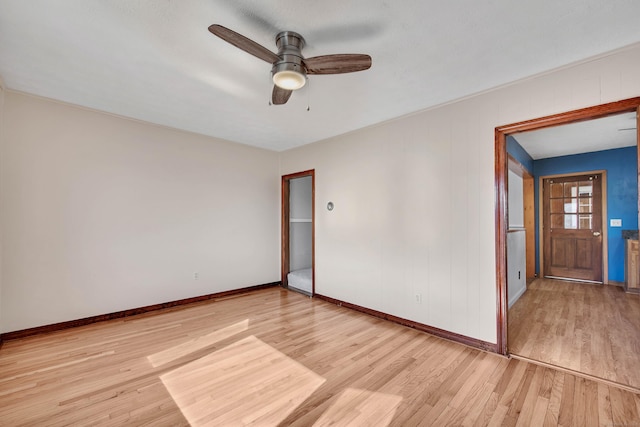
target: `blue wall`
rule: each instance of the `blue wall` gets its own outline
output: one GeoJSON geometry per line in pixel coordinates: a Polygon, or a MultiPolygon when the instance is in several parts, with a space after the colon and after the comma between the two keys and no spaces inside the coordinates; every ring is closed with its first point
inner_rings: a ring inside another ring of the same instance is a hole
{"type": "Polygon", "coordinates": [[[515,139],[513,136],[507,136],[506,141],[507,148],[507,152],[511,155],[517,160],[533,175],[534,165],[534,160],[526,151],[515,139]]]}
{"type": "MultiPolygon", "coordinates": [[[[624,241],[621,236],[621,229],[638,229],[638,213],[637,150],[635,146],[617,149],[544,159],[533,161],[533,174],[535,178],[535,190],[536,212],[538,212],[538,177],[550,175],[600,170],[606,170],[607,182],[607,207],[608,261],[609,281],[624,282],[624,241]],[[622,219],[622,227],[609,227],[611,218],[616,219],[622,219]]],[[[539,272],[539,238],[538,234],[539,220],[536,214],[536,271],[539,272]]]]}

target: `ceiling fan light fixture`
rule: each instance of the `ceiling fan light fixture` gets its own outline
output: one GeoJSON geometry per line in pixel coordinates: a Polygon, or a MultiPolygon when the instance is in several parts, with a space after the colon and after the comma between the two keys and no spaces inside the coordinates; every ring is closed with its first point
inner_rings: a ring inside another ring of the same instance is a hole
{"type": "Polygon", "coordinates": [[[275,66],[272,72],[273,83],[280,88],[287,90],[297,90],[303,87],[306,83],[306,75],[298,69],[300,68],[297,64],[287,63],[282,63],[275,66]]]}

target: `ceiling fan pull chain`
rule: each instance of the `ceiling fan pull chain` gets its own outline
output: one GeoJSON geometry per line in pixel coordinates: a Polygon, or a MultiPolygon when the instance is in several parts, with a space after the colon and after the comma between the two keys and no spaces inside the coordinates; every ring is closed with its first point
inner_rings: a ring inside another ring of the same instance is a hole
{"type": "Polygon", "coordinates": [[[310,110],[310,106],[311,90],[310,85],[311,87],[310,81],[307,77],[307,99],[308,97],[307,107],[306,111],[309,112],[310,110]]]}

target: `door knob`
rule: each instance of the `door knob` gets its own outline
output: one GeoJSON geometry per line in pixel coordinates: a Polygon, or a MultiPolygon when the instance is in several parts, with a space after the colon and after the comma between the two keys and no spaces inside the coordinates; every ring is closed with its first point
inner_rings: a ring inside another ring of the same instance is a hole
{"type": "Polygon", "coordinates": [[[596,237],[601,235],[601,232],[595,231],[594,233],[593,231],[593,236],[597,236],[596,237]]]}

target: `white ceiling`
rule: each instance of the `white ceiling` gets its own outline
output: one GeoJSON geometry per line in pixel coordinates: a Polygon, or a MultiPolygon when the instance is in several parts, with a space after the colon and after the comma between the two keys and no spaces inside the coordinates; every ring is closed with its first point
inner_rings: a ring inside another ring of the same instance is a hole
{"type": "Polygon", "coordinates": [[[9,88],[154,123],[275,150],[282,150],[331,137],[456,99],[640,41],[640,0],[535,0],[516,2],[512,0],[404,1],[374,0],[281,0],[277,1],[221,0],[0,0],[0,74],[9,88]],[[271,90],[270,65],[234,47],[209,33],[206,28],[213,23],[224,25],[275,51],[274,35],[283,29],[299,32],[306,38],[307,46],[303,52],[306,57],[336,53],[366,53],[373,57],[373,67],[367,71],[345,75],[315,76],[283,106],[268,106],[271,90]]]}
{"type": "Polygon", "coordinates": [[[625,113],[602,118],[532,131],[512,134],[516,140],[534,160],[546,158],[633,146],[637,145],[637,128],[636,113],[625,113]]]}

